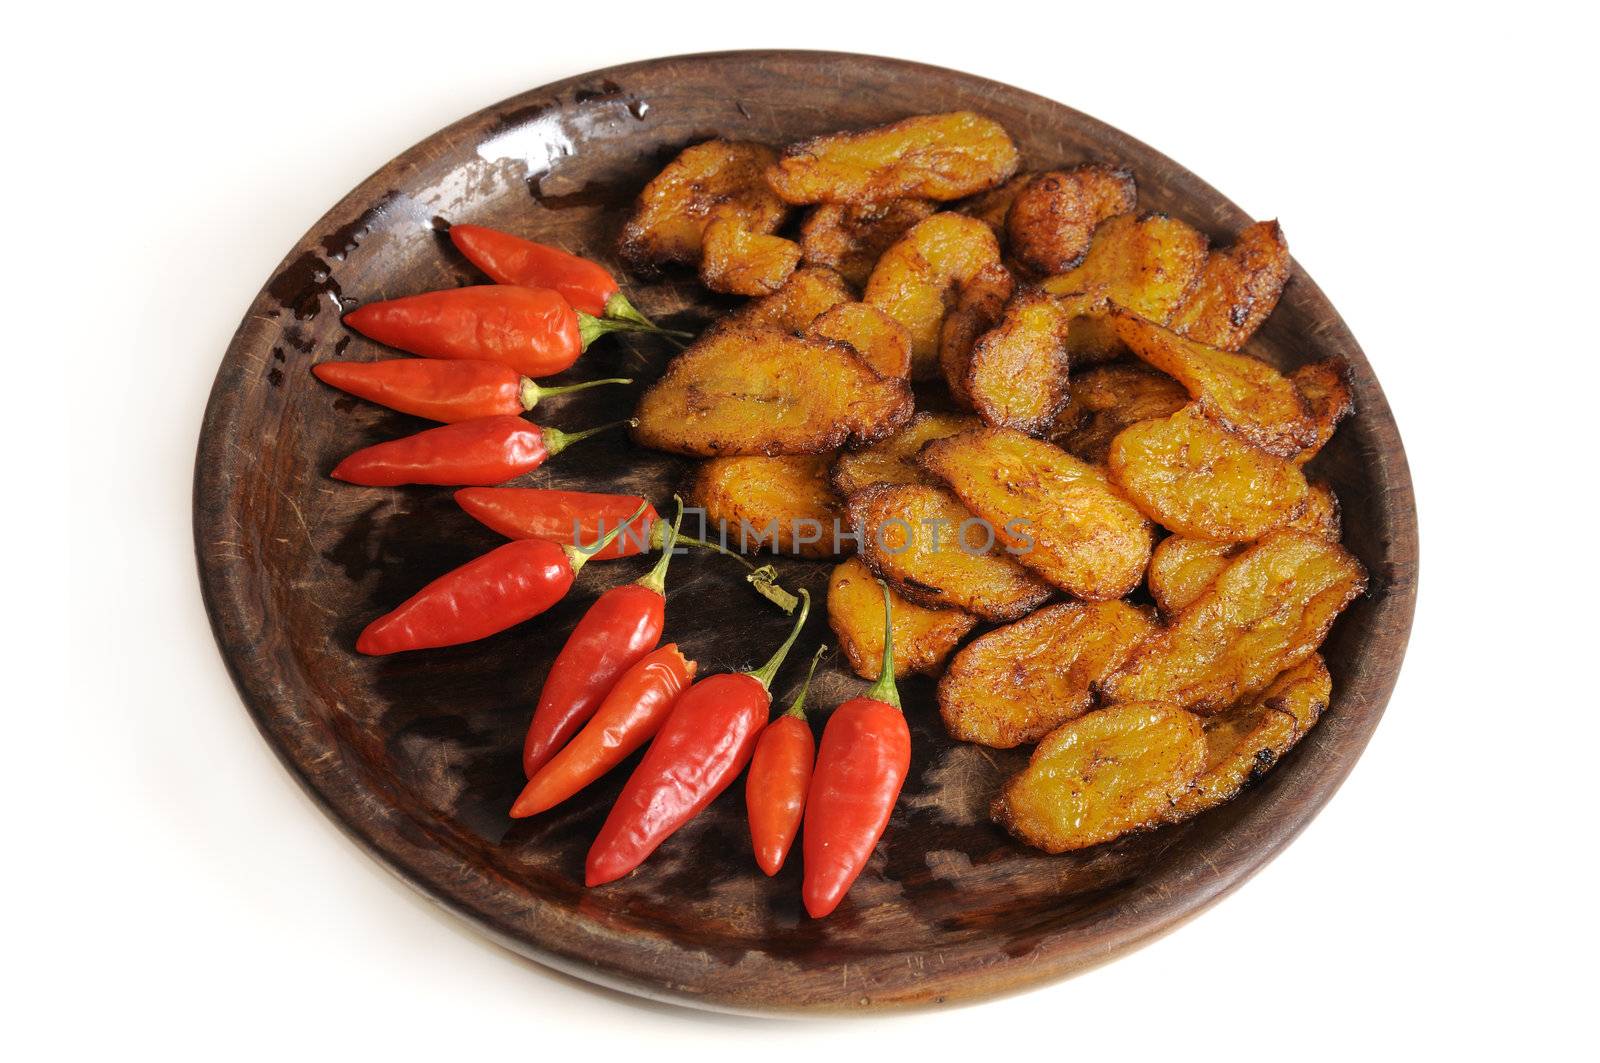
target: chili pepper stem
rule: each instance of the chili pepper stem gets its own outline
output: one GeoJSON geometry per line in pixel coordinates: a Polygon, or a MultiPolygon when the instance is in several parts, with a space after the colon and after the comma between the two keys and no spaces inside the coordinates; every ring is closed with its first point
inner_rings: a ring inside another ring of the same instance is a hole
{"type": "Polygon", "coordinates": [[[769,689],[772,681],[804,625],[809,612],[810,596],[807,590],[801,589],[799,593],[801,600],[800,613],[787,638],[768,661],[760,669],[746,673],[769,689]]]}
{"type": "MultiPolygon", "coordinates": [[[[735,559],[748,569],[746,579],[758,593],[776,605],[786,614],[791,614],[800,601],[777,582],[777,570],[771,565],[756,566],[742,555],[717,543],[685,535],[677,535],[676,545],[696,546],[735,559]]],[[[665,525],[657,525],[651,532],[651,548],[659,548],[665,537],[665,525]]]]}
{"type": "Polygon", "coordinates": [[[582,349],[586,350],[596,340],[609,332],[647,332],[685,340],[694,338],[692,333],[675,330],[668,330],[652,324],[642,324],[636,321],[601,318],[578,311],[579,330],[582,349]]]}
{"type": "Polygon", "coordinates": [[[524,377],[520,381],[519,398],[524,411],[531,411],[542,398],[581,391],[594,387],[613,384],[632,384],[632,378],[607,378],[559,386],[543,386],[530,378],[524,377]]]}
{"type": "Polygon", "coordinates": [[[604,317],[616,320],[631,321],[653,328],[657,327],[655,323],[635,308],[624,293],[617,291],[607,298],[603,311],[604,317]]]}
{"type": "Polygon", "coordinates": [[[804,720],[805,716],[804,702],[818,664],[828,648],[825,644],[818,647],[811,661],[806,678],[800,691],[784,715],[804,720]]]}
{"type": "Polygon", "coordinates": [[[903,711],[900,697],[895,683],[894,674],[892,610],[889,588],[884,581],[878,580],[884,598],[884,649],[879,679],[867,692],[866,697],[891,705],[903,711]]]}
{"type": "Polygon", "coordinates": [[[642,502],[631,516],[603,535],[592,547],[580,547],[564,544],[562,548],[566,554],[574,577],[591,558],[605,548],[627,527],[642,516],[649,506],[649,502],[642,502]]]}
{"type": "Polygon", "coordinates": [[[684,509],[682,498],[675,494],[674,498],[677,508],[676,516],[672,525],[665,535],[662,547],[662,555],[651,571],[637,581],[639,585],[664,596],[666,573],[671,560],[676,543],[677,533],[683,519],[684,509]]]}
{"type": "Polygon", "coordinates": [[[551,428],[541,429],[546,448],[550,456],[554,456],[572,445],[598,433],[622,426],[635,427],[638,423],[637,419],[630,418],[611,422],[575,433],[570,433],[551,428]]]}

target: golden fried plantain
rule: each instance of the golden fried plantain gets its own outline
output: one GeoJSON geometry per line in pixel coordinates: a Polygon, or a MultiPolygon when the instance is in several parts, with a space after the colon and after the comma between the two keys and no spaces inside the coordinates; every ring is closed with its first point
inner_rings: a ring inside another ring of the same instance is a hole
{"type": "Polygon", "coordinates": [[[865,284],[880,256],[916,224],[935,212],[937,204],[921,199],[902,199],[887,203],[856,206],[840,204],[823,204],[812,209],[802,224],[800,240],[803,260],[807,265],[833,269],[850,283],[859,287],[865,284]]]}
{"type": "Polygon", "coordinates": [[[714,459],[701,464],[688,494],[688,503],[704,510],[708,525],[743,549],[765,549],[812,558],[825,558],[837,555],[834,531],[842,510],[826,479],[832,455],[819,454],[776,457],[731,457],[714,459]]]}
{"type": "Polygon", "coordinates": [[[1110,477],[1144,514],[1174,533],[1208,540],[1234,542],[1253,540],[1304,511],[1308,487],[1298,467],[1251,446],[1219,426],[1191,404],[1167,418],[1136,423],[1114,437],[1108,456],[1110,477]]]}
{"type": "Polygon", "coordinates": [[[798,334],[804,332],[816,318],[835,306],[855,300],[855,294],[839,275],[830,270],[818,268],[799,268],[792,273],[782,287],[772,294],[743,306],[729,316],[728,321],[739,325],[778,330],[798,334]]]}
{"type": "MultiPolygon", "coordinates": [[[[1100,293],[1112,303],[1163,325],[1197,282],[1207,258],[1208,238],[1183,222],[1161,215],[1136,216],[1126,213],[1108,219],[1097,228],[1087,254],[1076,268],[1044,280],[1043,287],[1053,294],[1100,293]]],[[[1086,318],[1075,323],[1069,343],[1074,364],[1110,360],[1126,349],[1104,319],[1086,318]]]]}
{"type": "Polygon", "coordinates": [[[1286,522],[1283,527],[1318,535],[1332,542],[1340,542],[1342,535],[1341,505],[1331,486],[1324,481],[1309,481],[1306,508],[1300,515],[1286,522]]]}
{"type": "Polygon", "coordinates": [[[781,199],[792,204],[833,203],[859,204],[883,203],[910,198],[947,201],[969,196],[1001,184],[1017,170],[1020,156],[1015,145],[1001,125],[971,111],[914,116],[895,123],[851,133],[836,133],[791,145],[767,172],[768,183],[781,199]]]}
{"type": "MultiPolygon", "coordinates": [[[[853,556],[835,567],[830,578],[827,601],[829,623],[855,672],[864,679],[876,679],[881,669],[883,651],[884,605],[880,586],[864,562],[853,556]]],[[[894,670],[896,678],[910,674],[936,674],[950,652],[975,625],[978,619],[959,610],[926,608],[912,603],[891,589],[894,670]]]]}
{"type": "Polygon", "coordinates": [[[701,258],[703,232],[714,217],[736,219],[751,233],[776,232],[787,216],[790,208],[769,189],[763,175],[777,157],[772,148],[751,142],[713,140],[686,148],[642,190],[620,238],[619,253],[635,270],[663,264],[697,264],[701,258]]]}
{"type": "Polygon", "coordinates": [[[1198,282],[1168,322],[1172,330],[1202,344],[1229,351],[1239,351],[1271,314],[1290,275],[1291,265],[1287,244],[1276,220],[1249,225],[1228,249],[1210,252],[1198,282]]]}
{"type": "Polygon", "coordinates": [[[877,483],[904,484],[929,483],[933,480],[917,461],[918,453],[926,442],[980,426],[980,422],[974,417],[960,414],[923,411],[916,413],[906,425],[889,437],[859,451],[842,453],[836,459],[831,472],[831,483],[836,493],[846,498],[858,491],[877,483]]]}
{"type": "Polygon", "coordinates": [[[955,303],[946,316],[941,327],[938,349],[939,367],[949,390],[959,406],[971,407],[971,399],[966,390],[967,373],[973,348],[978,338],[998,324],[1014,291],[1014,281],[1009,271],[996,261],[985,267],[958,289],[955,303]]]}
{"type": "Polygon", "coordinates": [[[1027,268],[1040,275],[1061,274],[1077,265],[1086,254],[1097,226],[1108,218],[1134,211],[1137,195],[1133,174],[1127,170],[1096,164],[1084,164],[1068,170],[1050,171],[1037,175],[1016,196],[1006,216],[1006,231],[1011,254],[1027,268]]]}
{"type": "Polygon", "coordinates": [[[847,442],[870,443],[888,436],[912,416],[912,397],[904,380],[880,377],[846,345],[736,324],[726,324],[708,332],[672,361],[663,377],[648,389],[639,402],[634,438],[642,445],[693,456],[815,454],[836,449],[847,442]]]}
{"type": "Polygon", "coordinates": [[[935,440],[922,447],[920,463],[949,486],[969,510],[986,520],[995,538],[1024,565],[1081,599],[1094,601],[1119,598],[1139,585],[1151,553],[1154,532],[1149,522],[1115,489],[1104,472],[1047,443],[1010,429],[982,428],[935,440]]]}
{"type": "Polygon", "coordinates": [[[1039,740],[1062,723],[1088,712],[1096,685],[1122,663],[1137,644],[1157,629],[1151,614],[1120,600],[1095,603],[1071,602],[1044,607],[1011,624],[986,633],[962,649],[953,660],[938,685],[938,700],[945,725],[953,738],[998,749],[1039,740]]]}
{"type": "Polygon", "coordinates": [[[1102,694],[1111,702],[1134,702],[1159,699],[1203,713],[1214,713],[1265,688],[1275,676],[1305,660],[1321,644],[1339,613],[1366,589],[1366,575],[1360,563],[1339,545],[1300,531],[1276,531],[1239,553],[1194,602],[1179,612],[1167,628],[1144,641],[1126,662],[1103,683],[1102,694]]]}
{"type": "Polygon", "coordinates": [[[1333,358],[1304,366],[1292,373],[1290,378],[1310,412],[1314,428],[1312,442],[1293,458],[1295,462],[1303,465],[1318,453],[1332,437],[1338,425],[1354,408],[1353,399],[1347,380],[1344,363],[1333,358]]]}
{"type": "Polygon", "coordinates": [[[1005,240],[1007,217],[1013,203],[1022,190],[1038,175],[1032,171],[1014,176],[999,186],[978,194],[953,207],[958,212],[976,218],[991,228],[998,239],[1005,240]]]}
{"type": "Polygon", "coordinates": [[[1007,781],[991,809],[993,818],[1019,840],[1053,854],[1105,843],[1125,833],[1151,827],[1205,766],[1206,740],[1200,719],[1170,704],[1148,701],[1103,708],[1062,725],[1040,743],[1026,768],[1007,781]]]}
{"type": "Polygon", "coordinates": [[[800,246],[781,237],[752,231],[744,227],[743,218],[718,216],[704,229],[699,274],[702,283],[711,290],[728,294],[751,296],[769,296],[780,289],[799,264],[800,246]]]}
{"type": "Polygon", "coordinates": [[[1018,292],[1008,303],[999,322],[973,345],[962,391],[985,423],[1042,436],[1069,398],[1069,362],[1066,344],[1071,323],[1085,307],[1083,296],[1059,299],[1033,287],[1018,292]]]}
{"type": "Polygon", "coordinates": [[[863,303],[852,302],[839,304],[815,318],[805,332],[807,336],[824,338],[847,344],[870,366],[883,377],[908,377],[911,363],[911,339],[903,326],[878,309],[863,303]]]}
{"type": "Polygon", "coordinates": [[[955,301],[959,290],[987,267],[999,262],[999,246],[992,232],[982,223],[950,211],[933,215],[916,225],[882,255],[868,280],[863,300],[887,313],[910,331],[913,345],[913,378],[924,379],[936,374],[940,329],[947,310],[955,301]]]}
{"type": "Polygon", "coordinates": [[[1277,457],[1293,457],[1316,439],[1311,415],[1294,384],[1268,364],[1251,356],[1204,346],[1120,308],[1111,312],[1108,319],[1113,331],[1142,360],[1179,381],[1187,389],[1200,411],[1244,440],[1277,457]]]}
{"type": "Polygon", "coordinates": [[[1091,367],[1070,377],[1068,401],[1051,424],[1048,439],[1090,464],[1105,465],[1113,438],[1125,428],[1140,421],[1167,417],[1189,403],[1187,392],[1176,381],[1139,363],[1112,363],[1091,367]]]}
{"type": "Polygon", "coordinates": [[[860,533],[860,556],[877,577],[884,579],[910,601],[928,608],[956,608],[990,621],[1008,621],[1026,614],[1050,596],[1051,589],[997,547],[984,548],[983,524],[952,495],[937,486],[910,484],[878,484],[852,494],[847,502],[850,522],[860,533]]]}

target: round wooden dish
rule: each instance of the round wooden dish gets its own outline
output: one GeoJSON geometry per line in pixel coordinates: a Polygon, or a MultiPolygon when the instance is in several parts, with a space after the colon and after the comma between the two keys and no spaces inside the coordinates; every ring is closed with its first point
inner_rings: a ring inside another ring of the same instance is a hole
{"type": "MultiPolygon", "coordinates": [[[[520,739],[542,676],[570,626],[601,588],[639,576],[645,560],[590,565],[567,603],[538,620],[476,645],[374,660],[353,653],[355,633],[431,578],[498,543],[438,489],[370,490],[329,481],[325,472],[352,449],[426,426],[322,387],[308,370],[318,360],[383,353],[340,325],[340,306],[479,280],[443,237],[441,222],[471,221],[531,234],[607,261],[632,195],[681,146],[713,135],[777,143],[926,112],[975,107],[1005,124],[1034,167],[1096,159],[1133,168],[1143,209],[1168,211],[1225,243],[1250,219],[1204,182],[1143,144],[1060,104],[978,77],[906,62],[844,54],[771,51],[660,58],[568,79],[482,110],[407,151],[338,203],[289,253],[249,308],[216,377],[199,447],[195,492],[196,546],[204,593],[221,650],[260,729],[301,782],[356,841],[405,880],[512,950],[586,979],[655,998],[743,1012],[854,1010],[971,1000],[1053,980],[1105,961],[1175,926],[1232,890],[1293,839],[1346,777],[1378,722],[1400,666],[1414,606],[1417,542],[1411,482],[1396,426],[1369,363],[1327,299],[1301,270],[1252,349],[1286,368],[1334,355],[1350,362],[1358,409],[1314,467],[1344,500],[1347,543],[1371,571],[1372,592],[1341,619],[1325,651],[1335,679],[1335,705],[1322,724],[1258,788],[1197,820],[1073,855],[1051,858],[1016,845],[986,819],[997,783],[1026,757],[951,743],[938,723],[930,680],[902,684],[917,750],[905,793],[878,854],[838,913],[809,921],[799,905],[799,858],[769,881],[752,864],[738,786],[627,879],[597,891],[582,888],[582,858],[626,769],[550,814],[514,824],[504,813],[521,786],[520,739]]],[[[672,571],[668,634],[709,673],[756,664],[779,640],[789,620],[745,588],[732,561],[681,557],[672,571]]],[[[562,454],[529,483],[643,492],[664,508],[689,463],[632,447],[617,433],[562,454]]],[[[639,376],[635,389],[599,389],[540,407],[537,420],[571,429],[617,416],[671,354],[658,341],[610,337],[595,345],[572,377],[639,376]]],[[[628,285],[645,312],[691,327],[725,309],[686,275],[628,285]]],[[[812,692],[818,713],[864,687],[833,655],[812,692]]],[[[773,693],[786,700],[813,645],[831,635],[819,608],[773,693]]],[[[824,594],[829,565],[783,559],[784,583],[824,594]]]]}

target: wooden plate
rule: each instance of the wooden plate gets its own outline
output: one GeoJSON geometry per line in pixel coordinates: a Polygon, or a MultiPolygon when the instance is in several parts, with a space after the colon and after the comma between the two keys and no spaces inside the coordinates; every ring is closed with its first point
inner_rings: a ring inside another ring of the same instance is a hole
{"type": "MultiPolygon", "coordinates": [[[[571,625],[601,588],[640,575],[642,559],[589,566],[567,603],[538,620],[476,645],[374,660],[352,652],[358,630],[432,577],[499,543],[438,489],[371,490],[332,482],[324,474],[349,450],[426,425],[331,391],[308,371],[320,359],[381,357],[385,352],[341,327],[340,311],[356,302],[481,281],[442,236],[442,222],[473,221],[528,234],[606,260],[633,193],[682,146],[715,135],[775,143],[957,106],[979,109],[1006,125],[1032,167],[1094,159],[1133,167],[1143,210],[1165,210],[1226,243],[1249,219],[1216,191],[1160,154],[1081,113],[1014,88],[949,70],[866,56],[778,51],[672,57],[603,70],[529,92],[462,120],[402,154],[341,201],[292,249],[249,308],[216,377],[200,441],[195,486],[196,545],[203,589],[219,643],[250,713],[288,767],[353,838],[407,881],[512,950],[583,978],[650,997],[737,1011],[848,1010],[969,1000],[1046,982],[1105,961],[1173,927],[1239,885],[1302,829],[1345,778],[1378,722],[1402,659],[1414,604],[1417,544],[1411,484],[1397,428],[1367,359],[1318,287],[1299,269],[1254,349],[1285,368],[1333,355],[1349,361],[1359,408],[1315,466],[1344,500],[1347,543],[1372,573],[1372,593],[1342,618],[1325,650],[1336,682],[1334,711],[1258,788],[1195,821],[1073,855],[1050,858],[1013,844],[985,815],[998,781],[1025,757],[952,743],[942,732],[926,679],[902,685],[915,739],[914,765],[893,823],[868,870],[833,918],[811,922],[800,906],[798,858],[770,881],[753,867],[738,786],[628,878],[602,890],[581,887],[583,856],[626,769],[551,814],[515,824],[504,815],[521,784],[520,739],[543,673],[571,625]]],[[[751,666],[778,642],[789,621],[746,588],[728,559],[685,557],[672,570],[668,633],[709,672],[751,666]]],[[[527,479],[536,485],[634,490],[664,506],[689,463],[631,447],[616,434],[569,451],[527,479]]],[[[644,311],[680,324],[698,325],[725,308],[682,275],[629,287],[644,311]]],[[[671,352],[656,341],[611,337],[592,348],[574,377],[658,374],[671,352]]],[[[542,406],[538,420],[569,429],[629,410],[637,391],[606,388],[542,406]]],[[[865,687],[832,656],[811,703],[828,707],[865,687]]],[[[774,692],[787,699],[813,644],[832,636],[818,610],[774,692]]],[[[824,594],[829,565],[781,560],[784,583],[824,594]]]]}

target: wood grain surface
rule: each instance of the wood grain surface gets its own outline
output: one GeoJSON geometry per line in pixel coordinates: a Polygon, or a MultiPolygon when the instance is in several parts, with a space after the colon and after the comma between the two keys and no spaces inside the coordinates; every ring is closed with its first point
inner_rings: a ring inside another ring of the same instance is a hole
{"type": "MultiPolygon", "coordinates": [[[[1336,683],[1332,712],[1278,768],[1242,798],[1188,823],[1058,858],[1021,848],[987,820],[988,799],[1026,755],[952,743],[939,724],[930,680],[902,683],[916,747],[905,794],[871,865],[833,918],[811,922],[800,907],[798,857],[771,881],[753,866],[739,784],[632,875],[600,890],[582,888],[582,859],[628,767],[551,813],[515,823],[505,813],[521,785],[520,741],[544,672],[572,624],[602,588],[641,575],[646,559],[589,565],[568,601],[540,619],[474,645],[373,660],[353,652],[357,632],[429,580],[501,541],[458,510],[445,488],[370,489],[332,482],[325,474],[347,452],[427,425],[332,391],[308,372],[318,360],[380,358],[390,353],[342,328],[339,314],[361,302],[482,281],[442,235],[448,222],[487,223],[617,264],[612,246],[633,194],[684,145],[716,135],[781,143],[925,112],[972,107],[1002,122],[1033,168],[1095,160],[1133,168],[1143,210],[1165,210],[1225,243],[1250,220],[1208,185],[1151,149],[1070,108],[982,78],[905,62],[835,53],[744,52],[657,59],[568,79],[495,105],[436,134],[384,167],[332,209],[288,254],[247,311],[216,378],[199,445],[193,514],[202,587],[218,641],[249,711],[287,766],[349,835],[405,880],[510,949],[583,978],[658,999],[744,1012],[844,1011],[971,1000],[1040,983],[1099,964],[1173,927],[1236,887],[1296,836],[1348,774],[1382,714],[1404,652],[1416,593],[1417,543],[1412,487],[1399,435],[1371,366],[1326,298],[1298,265],[1281,304],[1250,349],[1284,368],[1335,355],[1350,362],[1358,409],[1313,467],[1343,500],[1347,543],[1372,573],[1372,591],[1340,620],[1325,650],[1336,683]]],[[[750,592],[727,559],[687,556],[673,563],[667,631],[707,673],[755,665],[781,638],[789,619],[750,592]]],[[[664,508],[690,464],[633,447],[616,432],[572,449],[524,480],[528,485],[638,492],[664,508]]],[[[619,416],[666,363],[671,349],[651,338],[604,338],[561,380],[632,374],[640,383],[549,400],[535,419],[569,430],[619,416]]],[[[678,327],[699,327],[734,304],[708,294],[685,272],[626,283],[643,311],[678,327]]],[[[812,689],[813,716],[865,687],[834,653],[812,689]]],[[[773,692],[787,700],[813,645],[832,636],[819,608],[773,692]]],[[[824,598],[829,564],[788,558],[778,561],[785,583],[824,598]]]]}

